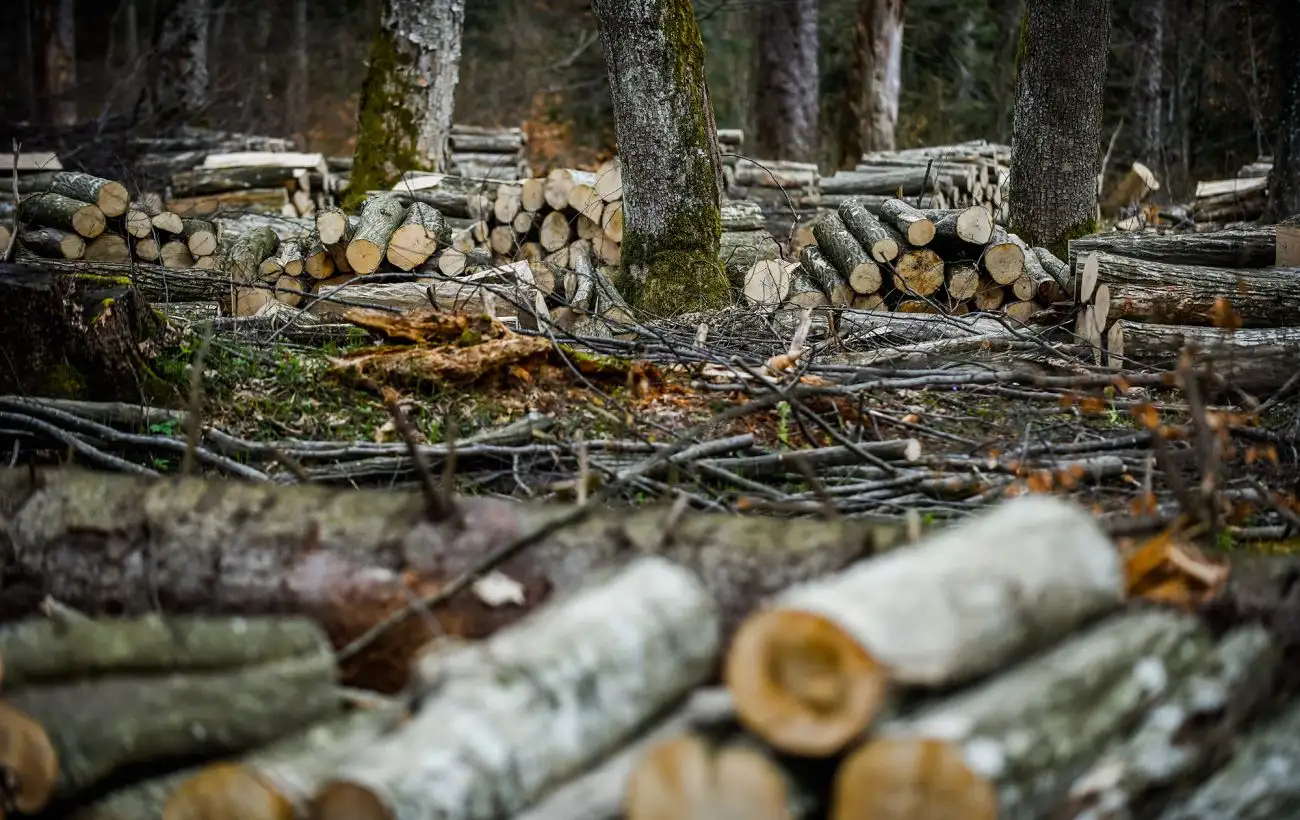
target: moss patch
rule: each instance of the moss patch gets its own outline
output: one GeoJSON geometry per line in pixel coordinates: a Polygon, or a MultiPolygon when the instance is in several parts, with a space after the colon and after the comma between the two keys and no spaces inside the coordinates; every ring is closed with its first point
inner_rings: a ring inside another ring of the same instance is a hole
{"type": "Polygon", "coordinates": [[[368,190],[390,189],[399,179],[402,171],[427,169],[430,165],[417,151],[423,105],[412,106],[410,96],[404,91],[416,83],[414,56],[407,52],[384,27],[380,26],[372,42],[368,68],[362,90],[358,112],[356,145],[348,190],[343,202],[344,209],[355,209],[365,198],[368,190]]]}

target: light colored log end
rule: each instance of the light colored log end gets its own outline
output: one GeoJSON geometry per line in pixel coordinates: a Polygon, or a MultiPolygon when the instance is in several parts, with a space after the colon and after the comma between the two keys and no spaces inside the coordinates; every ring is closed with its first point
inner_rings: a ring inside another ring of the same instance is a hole
{"type": "Polygon", "coordinates": [[[971,771],[957,746],[946,739],[881,738],[868,742],[849,756],[837,771],[829,815],[832,820],[856,820],[860,818],[900,818],[932,820],[995,820],[998,816],[996,792],[990,782],[971,771]]]}
{"type": "Polygon", "coordinates": [[[290,801],[255,772],[237,763],[222,762],[208,766],[176,787],[169,796],[163,810],[163,820],[198,820],[202,818],[237,817],[243,820],[293,820],[297,816],[290,801]]]}
{"type": "Polygon", "coordinates": [[[881,707],[887,690],[887,672],[852,637],[827,618],[797,609],[773,609],[754,614],[739,627],[726,657],[724,675],[735,700],[738,716],[744,725],[780,749],[791,753],[816,756],[835,753],[866,727],[881,707]]]}
{"type": "Polygon", "coordinates": [[[625,803],[627,820],[712,820],[724,818],[744,818],[748,820],[795,820],[788,809],[789,798],[786,780],[767,758],[755,749],[742,747],[726,748],[714,754],[703,739],[692,734],[662,742],[648,752],[629,779],[625,803]]]}
{"type": "Polygon", "coordinates": [[[45,807],[53,793],[54,787],[59,775],[58,757],[44,729],[27,714],[6,703],[0,702],[0,768],[13,786],[6,789],[7,796],[17,810],[25,814],[35,814],[45,807]]]}

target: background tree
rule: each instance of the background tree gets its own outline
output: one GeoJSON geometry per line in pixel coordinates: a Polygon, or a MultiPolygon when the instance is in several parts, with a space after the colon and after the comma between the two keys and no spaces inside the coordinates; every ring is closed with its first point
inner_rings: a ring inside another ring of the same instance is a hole
{"type": "Polygon", "coordinates": [[[399,179],[402,171],[415,169],[446,170],[449,164],[449,135],[459,74],[462,35],[465,18],[465,0],[382,0],[378,30],[373,39],[357,117],[357,132],[349,199],[363,198],[367,190],[390,187],[399,179]]]}
{"type": "Polygon", "coordinates": [[[818,148],[819,97],[818,70],[818,0],[766,0],[759,11],[756,42],[757,60],[754,93],[755,120],[763,125],[754,132],[753,154],[762,158],[815,161],[818,148]]]}
{"type": "Polygon", "coordinates": [[[714,117],[705,76],[703,42],[690,0],[591,0],[599,23],[613,103],[613,110],[622,168],[625,216],[618,289],[636,307],[659,316],[724,306],[728,300],[728,284],[719,261],[721,168],[714,117]]]}
{"type": "Polygon", "coordinates": [[[1279,85],[1279,109],[1275,143],[1273,147],[1273,166],[1269,180],[1269,202],[1264,216],[1265,220],[1278,220],[1300,214],[1300,11],[1293,0],[1274,0],[1278,29],[1275,49],[1277,74],[1279,85]]]}
{"type": "Polygon", "coordinates": [[[1064,4],[1049,0],[1028,0],[1024,19],[1018,69],[1010,177],[1010,228],[1030,244],[1047,247],[1063,257],[1067,240],[1096,230],[1096,190],[1101,154],[1101,126],[1110,29],[1111,0],[1079,0],[1064,4]]]}
{"type": "Polygon", "coordinates": [[[211,0],[161,0],[156,10],[153,51],[147,69],[147,80],[140,102],[140,113],[159,127],[181,122],[193,123],[201,117],[207,107],[209,96],[208,41],[211,0]]]}
{"type": "Polygon", "coordinates": [[[1137,136],[1136,158],[1151,167],[1163,170],[1163,59],[1164,15],[1165,0],[1135,0],[1133,10],[1137,51],[1137,67],[1135,80],[1134,123],[1137,136]]]}
{"type": "Polygon", "coordinates": [[[54,125],[68,125],[77,122],[77,101],[74,92],[77,81],[75,37],[75,3],[71,0],[41,0],[30,7],[35,16],[35,28],[40,45],[34,73],[37,78],[38,99],[42,109],[40,118],[43,122],[54,125]]]}
{"type": "Polygon", "coordinates": [[[840,167],[852,167],[866,151],[895,149],[902,77],[902,48],[906,0],[858,0],[853,26],[854,42],[848,79],[848,90],[841,139],[840,167]]]}

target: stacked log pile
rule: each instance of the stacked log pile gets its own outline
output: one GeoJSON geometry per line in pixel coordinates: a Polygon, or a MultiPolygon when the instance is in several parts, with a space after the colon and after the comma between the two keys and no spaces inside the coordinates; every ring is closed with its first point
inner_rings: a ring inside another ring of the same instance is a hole
{"type": "Polygon", "coordinates": [[[777,261],[757,263],[746,275],[741,289],[750,304],[845,308],[956,315],[977,311],[1003,314],[1023,323],[1033,314],[1065,297],[1065,265],[1043,249],[1033,249],[995,223],[986,204],[958,210],[916,209],[900,198],[848,197],[834,211],[822,214],[812,225],[813,242],[799,250],[799,263],[777,261]]]}
{"type": "MultiPolygon", "coordinates": [[[[1293,726],[1296,704],[1279,687],[1284,638],[1255,623],[1209,625],[1195,614],[1135,599],[1130,583],[1133,564],[1081,506],[1046,494],[1016,498],[903,546],[791,581],[762,596],[707,557],[735,532],[775,534],[708,513],[668,516],[679,539],[648,528],[608,554],[624,557],[574,569],[572,582],[480,638],[435,640],[416,654],[402,698],[338,690],[328,643],[350,652],[318,617],[184,618],[82,616],[111,597],[130,611],[198,593],[177,566],[136,590],[87,585],[51,574],[54,591],[72,596],[0,629],[5,691],[0,711],[10,803],[23,812],[59,809],[76,818],[277,816],[322,818],[689,818],[1024,817],[1195,817],[1247,818],[1255,806],[1295,798],[1287,766],[1257,764],[1266,754],[1295,758],[1294,734],[1281,736],[1271,714],[1293,726]],[[706,554],[684,557],[700,539],[711,542],[706,554]]],[[[38,488],[11,494],[0,515],[20,560],[52,561],[60,550],[85,556],[91,538],[133,538],[118,516],[108,530],[80,527],[67,544],[40,546],[60,528],[103,513],[60,501],[85,484],[145,508],[139,528],[159,550],[197,530],[160,516],[164,506],[185,504],[191,518],[221,517],[224,541],[254,555],[280,541],[252,534],[271,519],[234,512],[272,507],[297,513],[274,523],[278,534],[317,532],[303,567],[305,588],[280,605],[310,610],[361,561],[385,554],[367,541],[394,538],[434,563],[458,538],[459,520],[422,521],[420,494],[277,487],[239,488],[203,481],[144,489],[140,478],[46,471],[38,488]],[[347,525],[321,526],[331,510],[347,510],[347,525]],[[69,520],[47,521],[51,508],[69,520]]],[[[489,573],[464,594],[497,609],[521,607],[520,566],[489,573]]],[[[221,599],[236,607],[256,606],[257,595],[288,594],[289,586],[223,575],[221,599]]],[[[792,546],[828,527],[861,539],[865,522],[783,521],[792,546]]],[[[570,536],[557,529],[537,547],[546,551],[629,527],[610,522],[570,536]]],[[[537,509],[489,500],[493,519],[521,526],[537,509]]],[[[1204,597],[1225,588],[1222,566],[1190,578],[1204,597]]],[[[0,480],[18,489],[26,471],[9,470],[0,480]]]]}
{"type": "Polygon", "coordinates": [[[459,125],[453,125],[450,132],[451,163],[449,169],[451,173],[464,177],[477,177],[515,181],[527,179],[534,176],[526,157],[527,136],[521,128],[499,128],[459,125]]]}
{"type": "Polygon", "coordinates": [[[1010,147],[980,140],[962,144],[866,153],[853,171],[839,171],[820,180],[820,205],[833,209],[850,197],[874,197],[877,203],[889,198],[903,198],[913,204],[943,210],[990,203],[997,221],[1004,221],[1003,200],[1010,161],[1010,147]]]}

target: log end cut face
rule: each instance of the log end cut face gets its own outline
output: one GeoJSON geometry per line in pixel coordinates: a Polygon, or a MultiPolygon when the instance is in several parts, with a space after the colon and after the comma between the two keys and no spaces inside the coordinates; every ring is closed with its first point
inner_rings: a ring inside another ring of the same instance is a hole
{"type": "Polygon", "coordinates": [[[929,820],[995,820],[998,816],[996,792],[988,780],[976,774],[968,767],[958,746],[947,740],[911,738],[881,738],[867,743],[848,757],[836,774],[831,820],[848,820],[861,817],[922,818],[929,820]]]}
{"type": "Polygon", "coordinates": [[[840,749],[870,722],[881,706],[887,690],[887,672],[850,636],[825,617],[796,609],[782,609],[759,612],[742,623],[726,657],[725,679],[735,698],[738,716],[742,723],[783,750],[802,755],[828,755],[840,749]]]}
{"type": "Polygon", "coordinates": [[[0,778],[0,798],[6,811],[15,810],[24,814],[33,814],[44,808],[52,795],[59,773],[58,757],[46,732],[32,717],[8,704],[0,703],[0,778]]]}
{"type": "Polygon", "coordinates": [[[289,800],[254,771],[242,765],[233,763],[218,763],[204,769],[178,786],[169,796],[163,811],[163,820],[201,820],[218,817],[238,817],[247,820],[291,820],[298,816],[289,800]]]}
{"type": "MultiPolygon", "coordinates": [[[[393,813],[386,807],[380,797],[371,790],[359,784],[341,780],[326,782],[318,791],[312,801],[310,816],[316,820],[395,820],[393,813]]],[[[430,784],[430,788],[436,788],[435,784],[430,784]]]]}

